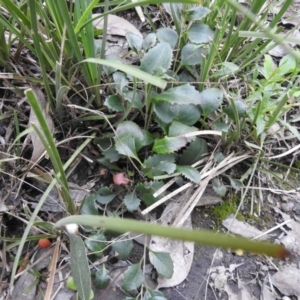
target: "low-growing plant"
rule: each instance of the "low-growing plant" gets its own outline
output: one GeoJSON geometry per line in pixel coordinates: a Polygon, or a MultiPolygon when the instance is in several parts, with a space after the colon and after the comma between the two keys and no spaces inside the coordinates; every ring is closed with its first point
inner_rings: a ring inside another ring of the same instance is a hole
{"type": "MultiPolygon", "coordinates": [[[[89,87],[86,107],[72,105],[68,106],[85,113],[75,121],[87,121],[96,120],[102,124],[101,137],[93,133],[77,149],[69,160],[64,164],[61,159],[46,119],[33,91],[28,89],[25,93],[41,127],[32,125],[48,154],[54,169],[48,181],[49,185],[33,213],[28,215],[29,220],[16,254],[10,283],[12,287],[23,248],[30,231],[49,192],[55,185],[64,203],[67,215],[82,214],[57,221],[56,227],[71,223],[82,224],[81,232],[87,236],[83,239],[77,232],[69,233],[73,285],[82,299],[90,299],[91,280],[87,250],[90,256],[101,257],[109,246],[118,253],[118,259],[127,259],[132,248],[132,241],[128,235],[113,241],[104,229],[124,233],[132,231],[224,247],[242,248],[249,251],[271,255],[282,258],[287,254],[283,247],[222,236],[212,236],[211,233],[171,228],[118,218],[107,218],[100,216],[99,206],[105,209],[113,201],[122,200],[118,210],[122,213],[133,213],[141,207],[150,206],[159,200],[164,194],[154,198],[154,193],[165,185],[163,179],[183,177],[197,186],[203,182],[200,174],[205,168],[209,157],[209,165],[219,165],[230,151],[242,144],[255,150],[258,155],[247,171],[250,175],[242,201],[263,153],[264,144],[269,129],[278,121],[299,138],[296,128],[279,119],[292,104],[289,97],[297,97],[297,53],[287,54],[276,67],[267,53],[275,45],[270,38],[280,43],[278,21],[292,1],[287,1],[267,28],[264,24],[268,11],[262,11],[264,2],[253,0],[249,11],[245,11],[236,1],[205,1],[203,6],[189,6],[193,1],[186,1],[184,5],[175,2],[164,6],[173,24],[173,28],[159,28],[143,37],[127,32],[126,39],[131,50],[127,57],[134,58],[135,66],[130,66],[113,57],[104,57],[106,27],[103,28],[102,52],[98,53],[95,37],[100,31],[92,26],[94,8],[104,7],[104,13],[96,18],[101,18],[116,12],[150,2],[146,1],[129,3],[88,1],[45,1],[45,7],[41,1],[28,0],[19,2],[0,0],[3,8],[9,12],[9,16],[0,16],[0,36],[3,46],[0,50],[0,65],[13,73],[9,60],[9,48],[16,46],[14,58],[18,60],[23,49],[28,49],[33,56],[38,59],[42,80],[31,77],[27,78],[32,83],[43,82],[48,96],[48,104],[56,114],[59,121],[63,121],[64,97],[69,93],[79,93],[78,82],[89,87]],[[99,149],[98,163],[110,170],[113,175],[113,187],[104,184],[82,202],[80,208],[76,207],[69,193],[67,170],[76,157],[91,140],[99,149]],[[230,81],[240,77],[250,89],[242,93],[238,86],[230,87],[230,81]],[[265,29],[266,40],[257,39],[251,40],[244,34],[265,29]],[[7,40],[4,34],[6,28],[11,34],[7,40]],[[240,12],[247,16],[240,21],[240,12]],[[281,95],[274,101],[276,93],[281,95]],[[109,9],[108,4],[116,7],[109,9]],[[99,86],[105,86],[101,92],[99,86]]],[[[145,283],[142,269],[143,257],[139,262],[130,266],[125,273],[122,287],[127,293],[139,289],[142,284],[147,288],[143,299],[163,298],[163,293],[150,289],[145,283]]],[[[224,196],[228,190],[223,182],[225,178],[233,189],[240,190],[247,175],[240,180],[228,174],[215,172],[209,179],[218,195],[224,196]]],[[[160,275],[167,277],[172,275],[172,261],[168,253],[150,251],[156,259],[154,265],[160,275]]],[[[97,286],[104,289],[111,281],[103,264],[96,272],[94,279],[97,286]]],[[[56,229],[52,232],[49,228],[45,231],[52,237],[61,235],[56,229]]],[[[25,133],[17,134],[16,141],[20,140],[25,133]]],[[[251,158],[247,153],[242,159],[251,158]]]]}

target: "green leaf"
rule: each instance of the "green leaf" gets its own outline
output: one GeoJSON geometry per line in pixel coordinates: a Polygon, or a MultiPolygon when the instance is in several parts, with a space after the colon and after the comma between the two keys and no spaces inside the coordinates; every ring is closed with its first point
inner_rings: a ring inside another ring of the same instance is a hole
{"type": "Polygon", "coordinates": [[[106,269],[104,264],[102,264],[95,274],[95,284],[98,288],[102,289],[106,288],[109,284],[110,282],[110,278],[107,269],[106,269]]]}
{"type": "Polygon", "coordinates": [[[126,100],[130,103],[131,103],[133,108],[142,109],[143,105],[141,97],[139,93],[131,90],[127,91],[122,93],[124,94],[122,94],[125,100],[126,100]]]}
{"type": "Polygon", "coordinates": [[[95,199],[94,195],[89,195],[91,196],[86,197],[83,202],[80,210],[82,215],[98,215],[98,210],[95,203],[95,199]]]}
{"type": "Polygon", "coordinates": [[[163,28],[159,28],[156,33],[157,38],[160,42],[164,42],[168,43],[171,47],[173,49],[174,49],[178,41],[178,34],[173,29],[166,27],[167,28],[161,27],[163,28]]]}
{"type": "Polygon", "coordinates": [[[167,300],[164,295],[163,292],[161,292],[157,290],[155,290],[147,289],[144,297],[144,300],[167,300]]]}
{"type": "Polygon", "coordinates": [[[187,19],[191,21],[198,21],[205,17],[205,16],[211,12],[212,11],[208,8],[201,6],[196,6],[198,7],[194,7],[188,10],[187,11],[187,19]]]}
{"type": "Polygon", "coordinates": [[[103,157],[99,158],[97,160],[98,164],[99,163],[108,169],[117,171],[121,171],[121,170],[116,164],[112,164],[107,158],[103,157]]]}
{"type": "MultiPolygon", "coordinates": [[[[234,102],[238,113],[238,115],[240,118],[246,115],[247,108],[245,104],[242,100],[237,100],[234,102]]],[[[229,107],[224,108],[224,112],[234,121],[235,120],[234,111],[232,105],[227,106],[229,107]]]]}
{"type": "Polygon", "coordinates": [[[202,112],[205,117],[205,118],[211,113],[217,110],[221,105],[223,101],[223,94],[221,90],[217,88],[210,88],[201,92],[200,97],[200,105],[202,112]]]}
{"type": "Polygon", "coordinates": [[[70,253],[71,251],[70,257],[71,273],[77,288],[78,293],[79,297],[83,300],[90,300],[91,282],[91,276],[88,262],[86,252],[85,246],[83,242],[81,237],[76,235],[69,235],[70,245],[70,253]]]}
{"type": "Polygon", "coordinates": [[[141,64],[140,69],[145,72],[151,74],[151,75],[160,76],[166,73],[166,72],[171,66],[172,59],[173,53],[172,49],[168,43],[160,43],[158,44],[152,48],[146,53],[141,61],[141,64]]]}
{"type": "Polygon", "coordinates": [[[112,74],[113,78],[113,79],[116,84],[114,86],[117,92],[117,93],[122,94],[125,87],[128,85],[129,81],[125,74],[121,72],[116,72],[112,74]]]}
{"type": "Polygon", "coordinates": [[[287,54],[280,60],[279,67],[279,74],[277,75],[281,76],[289,73],[295,70],[297,66],[297,62],[295,58],[292,54],[287,54]]]}
{"type": "Polygon", "coordinates": [[[100,190],[99,188],[95,194],[95,198],[98,203],[103,204],[107,204],[113,200],[115,198],[116,194],[111,191],[108,187],[101,187],[100,190]]]}
{"type": "Polygon", "coordinates": [[[229,178],[231,185],[235,190],[240,191],[240,189],[244,187],[243,183],[240,180],[232,178],[231,176],[226,176],[229,178]]]}
{"type": "Polygon", "coordinates": [[[165,123],[171,123],[176,116],[177,118],[179,111],[179,105],[175,104],[170,104],[169,102],[165,102],[161,101],[163,102],[154,102],[153,109],[157,117],[165,123]]]}
{"type": "Polygon", "coordinates": [[[159,195],[156,199],[153,195],[156,191],[160,189],[164,184],[163,182],[159,181],[155,181],[153,182],[149,182],[141,183],[137,184],[136,188],[136,192],[137,192],[139,196],[146,205],[149,206],[151,205],[160,199],[164,194],[163,192],[160,196],[159,195]]]}
{"type": "Polygon", "coordinates": [[[161,154],[158,154],[151,156],[146,160],[144,161],[144,165],[145,167],[143,171],[148,178],[153,178],[154,176],[158,176],[165,173],[170,174],[174,172],[176,168],[176,164],[174,163],[175,159],[174,155],[169,154],[165,155],[161,154]]]}
{"type": "Polygon", "coordinates": [[[122,287],[126,292],[130,292],[138,289],[144,281],[144,275],[142,271],[139,263],[138,263],[130,266],[124,274],[123,284],[122,287]]]}
{"type": "Polygon", "coordinates": [[[264,62],[264,66],[263,68],[259,68],[260,71],[266,79],[270,79],[274,75],[277,68],[274,62],[272,57],[269,55],[265,55],[264,58],[265,58],[264,62]]]}
{"type": "Polygon", "coordinates": [[[169,137],[165,136],[164,138],[160,139],[158,139],[154,141],[153,152],[161,154],[168,154],[177,151],[183,147],[187,144],[187,138],[180,136],[182,137],[169,137]]]}
{"type": "Polygon", "coordinates": [[[212,41],[214,37],[214,32],[210,29],[208,25],[201,23],[193,23],[187,32],[188,38],[189,38],[191,42],[198,44],[203,44],[207,43],[212,42],[212,41]]]}
{"type": "Polygon", "coordinates": [[[134,34],[130,32],[126,33],[126,39],[128,43],[130,48],[136,52],[138,53],[142,48],[143,41],[141,37],[134,34]]]}
{"type": "Polygon", "coordinates": [[[140,161],[137,155],[137,151],[140,149],[139,145],[141,145],[144,139],[144,136],[142,131],[138,125],[133,122],[129,121],[126,121],[119,124],[116,130],[115,145],[117,151],[121,154],[134,158],[138,161],[140,162],[140,161]]]}
{"type": "Polygon", "coordinates": [[[194,141],[190,143],[187,147],[182,153],[178,161],[178,164],[183,165],[190,165],[196,162],[202,158],[202,155],[208,152],[207,148],[207,144],[205,140],[197,137],[194,141]]]}
{"type": "Polygon", "coordinates": [[[219,178],[215,178],[212,180],[212,184],[213,188],[217,195],[221,196],[221,197],[225,196],[227,190],[225,185],[221,182],[219,178]]]}
{"type": "Polygon", "coordinates": [[[117,258],[120,259],[128,259],[133,248],[133,243],[132,238],[131,240],[129,236],[127,236],[123,239],[125,240],[114,242],[112,245],[112,249],[116,252],[118,253],[117,258]]]}
{"type": "Polygon", "coordinates": [[[239,70],[239,66],[231,62],[223,62],[219,70],[215,71],[212,75],[212,78],[217,77],[219,77],[227,75],[231,75],[238,71],[239,70]]]}
{"type": "Polygon", "coordinates": [[[169,253],[165,252],[159,252],[151,251],[151,255],[152,257],[151,261],[158,273],[163,276],[169,279],[173,276],[174,266],[173,267],[173,262],[171,258],[169,253]]]}
{"type": "Polygon", "coordinates": [[[144,51],[146,51],[151,48],[156,44],[156,34],[154,33],[149,33],[145,38],[143,42],[142,48],[143,46],[144,51]]]}
{"type": "Polygon", "coordinates": [[[105,249],[107,245],[105,242],[107,241],[106,237],[101,233],[97,233],[99,234],[90,235],[85,241],[85,243],[88,249],[94,254],[99,257],[102,257],[103,255],[103,249],[105,249]]]}
{"type": "Polygon", "coordinates": [[[190,166],[185,166],[177,165],[177,166],[176,170],[182,174],[183,176],[197,184],[199,184],[201,179],[200,174],[196,169],[190,166]]]}
{"type": "Polygon", "coordinates": [[[184,84],[186,85],[178,86],[180,87],[171,88],[160,94],[154,97],[154,101],[165,101],[169,103],[175,104],[193,104],[197,105],[201,103],[201,98],[200,94],[195,88],[195,87],[189,84],[184,84]]]}
{"type": "Polygon", "coordinates": [[[121,99],[116,95],[110,95],[105,99],[104,104],[106,106],[110,109],[117,112],[123,112],[124,110],[124,105],[121,99]]]}
{"type": "Polygon", "coordinates": [[[215,152],[214,155],[214,162],[219,163],[224,160],[224,156],[222,152],[215,152]]]}
{"type": "MultiPolygon", "coordinates": [[[[199,130],[195,127],[191,127],[176,121],[173,121],[169,127],[168,136],[173,137],[181,136],[185,134],[197,131],[199,130]]],[[[188,137],[186,141],[191,142],[193,139],[194,141],[196,137],[188,137]]]]}
{"type": "Polygon", "coordinates": [[[140,199],[136,196],[135,192],[134,192],[127,194],[124,198],[124,203],[129,212],[131,212],[137,210],[140,204],[140,199]]]}
{"type": "MultiPolygon", "coordinates": [[[[200,109],[196,106],[192,104],[187,104],[189,105],[178,105],[179,107],[179,112],[177,116],[176,116],[174,120],[184,124],[188,126],[190,126],[196,123],[200,118],[201,114],[200,109]]],[[[160,102],[163,103],[165,102],[160,102]]]]}
{"type": "Polygon", "coordinates": [[[181,64],[184,65],[200,65],[202,62],[203,56],[204,58],[207,54],[207,52],[205,49],[201,48],[194,44],[187,44],[182,48],[181,53],[181,64]]]}
{"type": "Polygon", "coordinates": [[[226,134],[229,130],[229,125],[223,122],[218,122],[213,124],[213,129],[217,131],[224,132],[226,132],[226,134]]]}

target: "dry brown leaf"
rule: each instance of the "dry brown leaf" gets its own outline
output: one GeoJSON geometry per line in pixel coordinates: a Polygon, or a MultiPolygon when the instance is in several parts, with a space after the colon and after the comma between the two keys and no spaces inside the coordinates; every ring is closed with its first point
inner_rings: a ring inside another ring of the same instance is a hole
{"type": "MultiPolygon", "coordinates": [[[[263,234],[263,232],[245,222],[240,221],[236,219],[235,219],[233,214],[229,215],[226,219],[222,221],[222,225],[231,232],[242,236],[248,238],[254,238],[263,234]]],[[[260,239],[266,239],[267,235],[260,237],[260,239]]]]}
{"type": "MultiPolygon", "coordinates": [[[[41,157],[45,149],[39,137],[35,131],[33,131],[28,134],[26,141],[31,139],[33,148],[30,165],[36,163],[41,157]]],[[[32,88],[35,93],[40,105],[49,128],[52,134],[54,131],[54,124],[52,119],[46,108],[46,101],[43,93],[40,89],[35,87],[36,88],[32,88]]],[[[38,130],[42,131],[42,129],[34,112],[32,108],[30,112],[29,122],[29,126],[31,126],[31,124],[35,124],[38,129],[38,130]]]]}
{"type": "MultiPolygon", "coordinates": [[[[172,287],[177,285],[181,283],[188,275],[193,261],[194,251],[194,242],[189,242],[179,241],[161,237],[153,236],[150,241],[149,247],[152,251],[159,252],[168,252],[170,255],[173,262],[174,269],[173,276],[169,279],[159,275],[157,280],[158,284],[157,289],[165,287],[172,287]]],[[[170,202],[165,209],[161,217],[161,223],[164,225],[168,225],[172,223],[178,213],[178,210],[181,209],[181,204],[179,203],[170,202]]],[[[189,216],[182,226],[185,228],[192,228],[191,216],[189,216]]],[[[151,263],[153,260],[153,254],[149,251],[149,257],[151,263]]]]}
{"type": "MultiPolygon", "coordinates": [[[[142,38],[144,38],[143,37],[140,31],[134,26],[126,20],[122,18],[115,15],[108,15],[108,24],[107,33],[113,35],[125,36],[126,34],[130,32],[142,38]]],[[[103,29],[103,26],[104,22],[103,18],[99,18],[93,21],[94,28],[95,27],[98,29],[103,29]]],[[[93,14],[92,17],[94,18],[101,15],[102,14],[93,14]]]]}
{"type": "Polygon", "coordinates": [[[300,271],[298,268],[292,267],[287,267],[274,274],[272,277],[272,282],[275,287],[283,294],[287,296],[295,295],[299,300],[300,297],[300,284],[299,286],[300,278],[300,271]]]}

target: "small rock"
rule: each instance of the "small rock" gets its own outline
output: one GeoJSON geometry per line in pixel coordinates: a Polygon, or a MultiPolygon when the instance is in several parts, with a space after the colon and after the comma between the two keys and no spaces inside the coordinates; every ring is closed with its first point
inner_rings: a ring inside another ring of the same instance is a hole
{"type": "Polygon", "coordinates": [[[262,265],[261,268],[261,270],[267,272],[265,271],[269,271],[269,267],[265,265],[262,265]]]}
{"type": "Polygon", "coordinates": [[[285,212],[287,212],[292,211],[294,207],[294,203],[292,202],[288,202],[290,203],[284,203],[281,205],[281,209],[285,212]]]}
{"type": "Polygon", "coordinates": [[[286,195],[282,195],[281,198],[281,199],[283,202],[287,202],[288,201],[288,197],[286,195]]]}

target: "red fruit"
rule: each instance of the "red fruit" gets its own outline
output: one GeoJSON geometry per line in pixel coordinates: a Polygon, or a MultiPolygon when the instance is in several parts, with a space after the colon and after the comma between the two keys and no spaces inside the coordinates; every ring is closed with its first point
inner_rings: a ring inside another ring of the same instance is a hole
{"type": "Polygon", "coordinates": [[[114,184],[119,185],[117,186],[124,185],[128,185],[130,181],[123,173],[117,173],[113,175],[113,178],[114,184]]]}
{"type": "Polygon", "coordinates": [[[48,248],[51,244],[50,240],[46,238],[42,238],[44,239],[40,239],[38,242],[38,246],[41,248],[48,248]]]}

